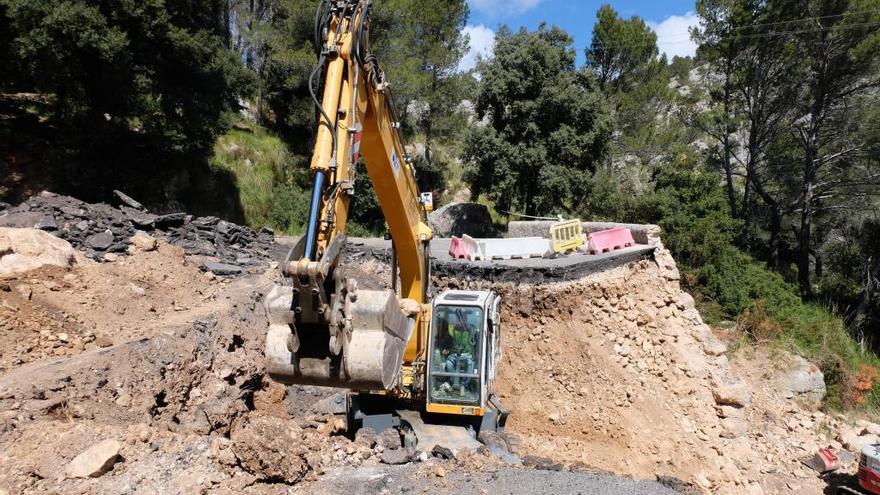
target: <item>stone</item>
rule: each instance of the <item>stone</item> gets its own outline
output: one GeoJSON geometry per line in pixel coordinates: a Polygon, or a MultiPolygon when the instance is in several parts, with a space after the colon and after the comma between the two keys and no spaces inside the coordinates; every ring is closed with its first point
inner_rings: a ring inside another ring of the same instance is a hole
{"type": "Polygon", "coordinates": [[[0,227],[19,228],[33,228],[40,222],[43,217],[41,214],[33,212],[16,212],[1,216],[0,217],[0,227]]]}
{"type": "Polygon", "coordinates": [[[364,427],[357,430],[355,437],[355,442],[363,444],[368,446],[371,448],[377,446],[378,436],[373,429],[368,427],[364,427]]]}
{"type": "Polygon", "coordinates": [[[682,291],[676,300],[676,305],[680,310],[684,311],[695,307],[695,302],[692,296],[686,292],[682,291]]]}
{"type": "Polygon", "coordinates": [[[202,271],[211,272],[217,275],[223,276],[226,275],[236,275],[242,273],[242,268],[239,266],[229,264],[213,262],[205,262],[202,267],[202,271]]]}
{"type": "Polygon", "coordinates": [[[880,443],[880,437],[872,434],[859,435],[858,431],[848,429],[840,433],[838,438],[842,445],[847,449],[854,452],[860,453],[865,447],[879,443],[880,443]]]}
{"type": "Polygon", "coordinates": [[[438,465],[434,468],[433,473],[436,477],[445,477],[447,473],[445,468],[442,468],[444,467],[438,465]]]}
{"type": "Polygon", "coordinates": [[[0,227],[0,276],[22,273],[40,268],[49,265],[70,268],[76,261],[76,251],[68,242],[43,231],[34,229],[25,229],[0,227]]]}
{"type": "Polygon", "coordinates": [[[309,450],[304,445],[303,431],[289,422],[270,417],[250,416],[233,430],[230,436],[232,450],[242,469],[260,479],[283,480],[291,484],[300,481],[308,469],[304,456],[309,450]]]}
{"type": "Polygon", "coordinates": [[[134,235],[129,238],[129,243],[138,251],[147,252],[155,250],[157,247],[157,239],[142,231],[136,231],[134,235]]]}
{"type": "Polygon", "coordinates": [[[709,342],[705,343],[703,347],[705,353],[710,356],[719,356],[725,354],[727,351],[727,346],[723,343],[715,339],[710,339],[709,342]]]}
{"type": "Polygon", "coordinates": [[[50,231],[54,231],[58,229],[58,227],[55,218],[50,216],[48,216],[40,219],[33,227],[40,230],[50,231]]]}
{"type": "Polygon", "coordinates": [[[395,428],[387,428],[378,433],[377,443],[381,444],[386,449],[399,449],[402,445],[400,434],[395,428]]]}
{"type": "Polygon", "coordinates": [[[136,285],[133,283],[129,283],[129,289],[136,295],[142,297],[146,295],[146,289],[136,285]]]}
{"type": "Polygon", "coordinates": [[[392,465],[400,465],[409,463],[411,460],[410,454],[404,449],[394,449],[392,450],[386,450],[382,452],[380,459],[382,463],[392,465]]]}
{"type": "Polygon", "coordinates": [[[113,190],[112,192],[121,202],[130,207],[139,210],[145,210],[144,206],[139,202],[122,192],[118,190],[113,190]]]}
{"type": "Polygon", "coordinates": [[[334,435],[338,433],[346,431],[346,423],[344,419],[338,418],[332,418],[325,423],[320,425],[317,429],[318,432],[325,435],[334,435]]]}
{"type": "Polygon", "coordinates": [[[475,237],[492,237],[496,234],[493,222],[486,206],[472,203],[450,203],[429,214],[429,224],[433,231],[435,237],[461,236],[465,234],[475,237]]]}
{"type": "Polygon", "coordinates": [[[114,238],[112,232],[108,231],[104,231],[93,235],[87,238],[86,243],[88,246],[96,250],[101,251],[107,250],[114,242],[114,238]]]}
{"type": "Polygon", "coordinates": [[[104,254],[103,259],[106,262],[115,262],[119,260],[119,256],[111,252],[107,252],[109,253],[104,254]]]}
{"type": "Polygon", "coordinates": [[[158,227],[164,227],[181,225],[185,222],[187,217],[186,213],[179,212],[177,213],[172,213],[158,216],[154,218],[153,223],[158,227]]]}
{"type": "Polygon", "coordinates": [[[432,455],[444,459],[455,459],[455,454],[451,449],[444,447],[440,445],[435,445],[432,449],[432,455]]]}
{"type": "Polygon", "coordinates": [[[751,393],[746,384],[740,381],[732,383],[728,383],[716,384],[712,389],[713,398],[718,405],[729,405],[737,407],[744,407],[750,403],[751,393]]]}
{"type": "Polygon", "coordinates": [[[480,432],[477,439],[487,447],[488,447],[491,453],[498,455],[506,452],[509,450],[506,441],[502,435],[495,431],[486,429],[480,432]]]}
{"type": "Polygon", "coordinates": [[[548,458],[531,455],[527,455],[522,458],[522,462],[524,466],[533,468],[538,470],[555,471],[562,471],[564,467],[562,463],[556,462],[548,458]]]}
{"type": "Polygon", "coordinates": [[[91,447],[78,455],[66,466],[65,473],[68,478],[79,478],[98,477],[112,469],[114,465],[119,459],[119,454],[122,446],[119,441],[111,439],[107,439],[91,447]]]}
{"type": "Polygon", "coordinates": [[[340,392],[323,399],[315,403],[311,408],[314,413],[319,414],[346,414],[346,392],[340,392]]]}
{"type": "Polygon", "coordinates": [[[796,397],[804,399],[814,406],[819,406],[826,393],[826,387],[823,373],[815,364],[811,363],[802,357],[795,355],[792,359],[792,366],[781,378],[781,388],[785,397],[796,397]]]}
{"type": "Polygon", "coordinates": [[[739,438],[745,436],[747,432],[747,427],[744,421],[738,417],[726,417],[721,419],[721,431],[719,434],[720,437],[730,439],[739,438]]]}

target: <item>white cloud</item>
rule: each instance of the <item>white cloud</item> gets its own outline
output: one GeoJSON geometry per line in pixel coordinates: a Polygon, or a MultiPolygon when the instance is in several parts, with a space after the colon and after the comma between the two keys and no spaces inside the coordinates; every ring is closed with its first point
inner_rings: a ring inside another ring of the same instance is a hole
{"type": "Polygon", "coordinates": [[[479,55],[484,58],[492,56],[495,38],[495,31],[481,24],[479,25],[467,25],[461,32],[469,37],[469,50],[463,57],[459,64],[459,70],[466,71],[475,67],[479,55]]]}
{"type": "Polygon", "coordinates": [[[469,0],[470,5],[474,10],[497,17],[500,17],[512,14],[519,14],[527,11],[538,5],[542,0],[469,0]]]}
{"type": "Polygon", "coordinates": [[[658,23],[649,21],[648,24],[657,34],[657,42],[660,53],[666,53],[667,58],[671,60],[674,56],[694,56],[696,52],[697,44],[690,39],[689,28],[698,25],[699,19],[697,15],[693,12],[689,12],[683,16],[673,15],[658,23]]]}

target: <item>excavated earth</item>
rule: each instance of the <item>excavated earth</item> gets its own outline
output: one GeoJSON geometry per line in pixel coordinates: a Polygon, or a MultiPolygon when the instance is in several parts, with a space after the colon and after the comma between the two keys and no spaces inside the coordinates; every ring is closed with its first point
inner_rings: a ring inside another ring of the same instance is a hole
{"type": "MultiPolygon", "coordinates": [[[[827,484],[799,462],[821,446],[842,447],[835,437],[845,420],[825,414],[801,399],[776,393],[771,383],[787,369],[762,355],[730,355],[693,306],[693,299],[680,289],[674,262],[660,243],[651,255],[573,280],[535,284],[526,279],[491,282],[445,269],[437,271],[434,282],[440,288],[492,288],[503,295],[503,360],[497,385],[501,401],[512,410],[507,435],[496,442],[514,455],[497,455],[488,449],[449,460],[399,449],[399,437],[389,432],[364,432],[353,442],[345,436],[338,390],[277,385],[266,378],[261,361],[265,321],[262,298],[274,281],[284,246],[261,249],[269,259],[234,278],[203,271],[204,260],[160,238],[155,249],[133,250],[109,263],[82,256],[69,268],[46,267],[0,279],[0,494],[37,493],[215,493],[599,493],[603,494],[676,493],[823,493],[827,484]],[[80,478],[84,451],[99,459],[96,467],[80,478]]],[[[367,285],[386,286],[390,272],[386,254],[352,244],[345,252],[346,262],[367,285]]]]}

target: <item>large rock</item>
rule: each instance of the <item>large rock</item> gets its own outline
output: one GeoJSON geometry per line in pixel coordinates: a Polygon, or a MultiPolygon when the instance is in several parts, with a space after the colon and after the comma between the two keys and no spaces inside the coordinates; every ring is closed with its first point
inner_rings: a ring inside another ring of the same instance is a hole
{"type": "Polygon", "coordinates": [[[0,227],[0,277],[26,272],[50,265],[68,268],[76,261],[76,251],[68,242],[43,231],[30,228],[8,228],[0,227]]]}
{"type": "Polygon", "coordinates": [[[876,435],[869,433],[862,429],[844,428],[838,433],[838,439],[845,448],[856,453],[860,453],[866,447],[880,443],[880,438],[876,435]]]}
{"type": "Polygon", "coordinates": [[[297,483],[309,469],[305,456],[311,449],[305,444],[302,430],[288,422],[269,417],[251,416],[231,433],[232,450],[244,470],[261,479],[283,480],[289,483],[297,483]]]}
{"type": "Polygon", "coordinates": [[[826,393],[826,387],[823,374],[817,366],[800,356],[795,355],[792,359],[792,368],[782,376],[781,383],[781,388],[786,398],[798,398],[803,399],[815,406],[820,404],[826,393]]]}
{"type": "Polygon", "coordinates": [[[747,385],[741,381],[731,381],[729,382],[715,383],[712,389],[713,397],[717,405],[727,405],[737,407],[744,407],[750,403],[751,393],[747,385]]]}
{"type": "Polygon", "coordinates": [[[142,231],[136,231],[134,235],[129,238],[130,248],[133,247],[135,251],[154,251],[157,247],[157,239],[142,231]]]}
{"type": "Polygon", "coordinates": [[[494,225],[488,210],[484,205],[469,203],[451,203],[429,214],[429,223],[434,232],[435,237],[461,236],[465,234],[475,237],[491,237],[496,234],[494,225]]]}
{"type": "Polygon", "coordinates": [[[112,469],[114,464],[119,460],[119,453],[121,449],[121,443],[116,440],[111,439],[107,439],[91,447],[78,455],[66,466],[65,473],[68,478],[79,478],[98,477],[112,469]]]}

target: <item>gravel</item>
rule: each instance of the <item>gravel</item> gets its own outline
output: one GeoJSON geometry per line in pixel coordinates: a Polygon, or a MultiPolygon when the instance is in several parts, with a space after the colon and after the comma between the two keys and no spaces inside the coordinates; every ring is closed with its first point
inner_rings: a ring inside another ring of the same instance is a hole
{"type": "Polygon", "coordinates": [[[438,465],[449,466],[445,470],[448,474],[442,477],[427,477],[417,471],[411,466],[374,466],[355,469],[333,469],[308,488],[313,493],[381,493],[385,491],[392,493],[454,493],[458,495],[465,495],[485,493],[499,494],[539,494],[628,495],[674,495],[682,493],[656,481],[630,479],[609,474],[545,471],[510,466],[501,468],[494,472],[452,469],[452,464],[438,461],[438,465]]]}

